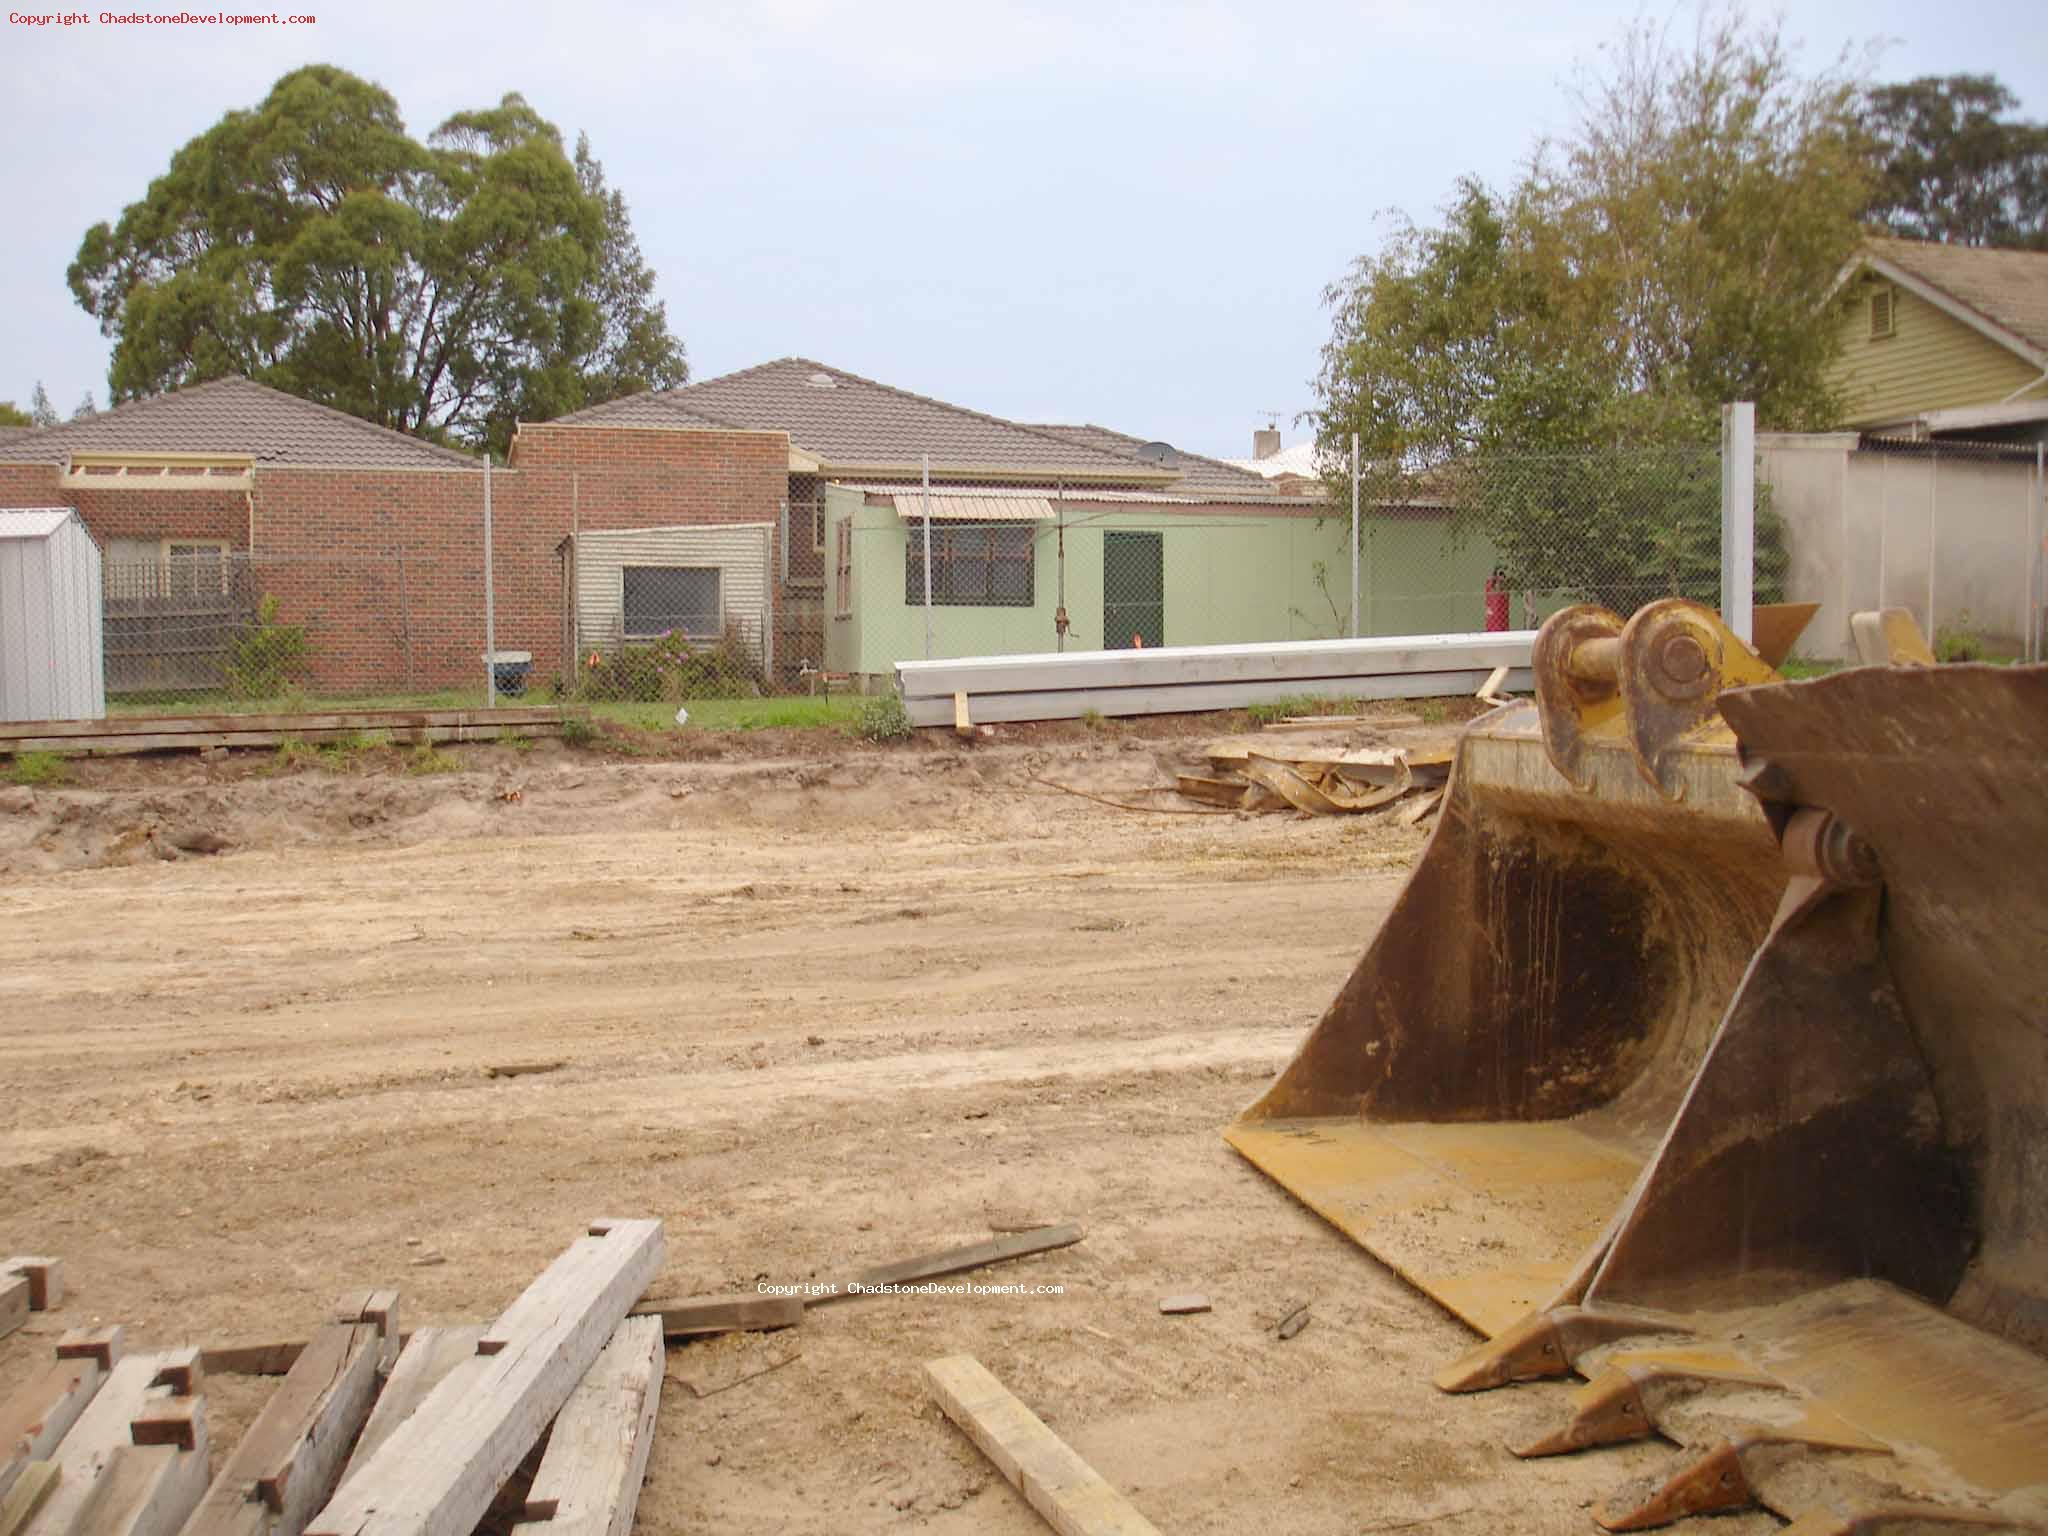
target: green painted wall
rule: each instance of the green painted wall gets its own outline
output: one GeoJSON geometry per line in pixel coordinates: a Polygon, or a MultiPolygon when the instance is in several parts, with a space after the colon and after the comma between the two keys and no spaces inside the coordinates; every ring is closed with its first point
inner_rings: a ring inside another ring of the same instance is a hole
{"type": "MultiPolygon", "coordinates": [[[[1152,507],[1119,510],[1069,502],[1065,538],[1065,599],[1071,623],[1066,649],[1094,650],[1104,646],[1102,532],[1116,528],[1162,532],[1166,645],[1330,638],[1345,633],[1349,592],[1348,519],[1260,514],[1257,509],[1183,516],[1152,507]],[[1316,580],[1319,562],[1325,571],[1327,595],[1316,580]]],[[[925,609],[906,603],[905,562],[920,525],[900,519],[892,506],[868,506],[861,491],[833,487],[827,491],[826,662],[833,671],[880,674],[899,661],[924,657],[925,609]],[[839,617],[838,528],[848,518],[853,526],[851,617],[839,617]]],[[[1418,634],[1482,628],[1482,587],[1492,563],[1491,550],[1479,542],[1452,548],[1441,517],[1368,516],[1361,581],[1366,634],[1418,634]]],[[[1045,523],[1036,537],[1032,607],[933,606],[934,657],[1040,652],[1058,649],[1054,618],[1060,595],[1057,529],[1045,523]]]]}
{"type": "Polygon", "coordinates": [[[2024,359],[1906,290],[1895,288],[1894,335],[1871,338],[1870,298],[1875,289],[1892,286],[1869,272],[1847,288],[1840,307],[1841,349],[1829,376],[1844,396],[1845,426],[1866,427],[1895,423],[1927,411],[2048,397],[2048,386],[2024,359]]]}

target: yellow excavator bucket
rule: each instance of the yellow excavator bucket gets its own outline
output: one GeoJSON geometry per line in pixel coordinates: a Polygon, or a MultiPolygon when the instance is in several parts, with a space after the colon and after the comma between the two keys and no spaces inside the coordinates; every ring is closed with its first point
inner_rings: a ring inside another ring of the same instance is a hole
{"type": "Polygon", "coordinates": [[[1811,1530],[2048,1529],[2048,909],[2048,667],[1872,667],[1789,684],[1707,610],[1672,599],[1622,621],[1597,609],[1566,610],[1547,623],[1535,647],[1536,698],[1477,720],[1462,737],[1443,816],[1421,863],[1353,975],[1276,1082],[1225,1133],[1241,1153],[1486,1337],[1437,1377],[1452,1392],[1581,1374],[1583,1387],[1549,1386],[1518,1454],[1556,1454],[1660,1432],[1683,1447],[1667,1473],[1609,1497],[1594,1518],[1619,1531],[1758,1502],[1811,1530]]]}

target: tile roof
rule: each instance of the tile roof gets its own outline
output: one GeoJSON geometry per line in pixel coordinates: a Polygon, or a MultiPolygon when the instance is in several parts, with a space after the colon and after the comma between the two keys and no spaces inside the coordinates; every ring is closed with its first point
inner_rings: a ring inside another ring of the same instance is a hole
{"type": "Polygon", "coordinates": [[[38,429],[32,426],[0,426],[0,441],[6,441],[16,439],[38,429]]]}
{"type": "Polygon", "coordinates": [[[1206,499],[1269,499],[1274,489],[1262,477],[1226,462],[1174,449],[1170,458],[1141,458],[1138,451],[1152,445],[1148,441],[1094,425],[1041,424],[1035,429],[1152,467],[1168,469],[1179,474],[1171,488],[1177,492],[1203,495],[1206,499]]]}
{"type": "Polygon", "coordinates": [[[0,462],[60,463],[73,453],[211,453],[252,455],[258,464],[374,469],[445,469],[481,467],[477,459],[235,376],[137,400],[90,417],[0,440],[0,462]]]}
{"type": "Polygon", "coordinates": [[[1318,457],[1318,446],[1312,439],[1282,449],[1263,458],[1232,458],[1222,461],[1238,468],[1268,479],[1288,474],[1311,479],[1321,478],[1322,470],[1318,457]]]}
{"type": "Polygon", "coordinates": [[[950,471],[998,469],[1036,475],[1065,473],[1100,480],[1126,479],[1132,484],[1157,483],[1163,478],[1158,469],[1128,456],[888,386],[805,358],[791,356],[659,394],[634,396],[556,418],[559,422],[596,425],[653,423],[655,409],[679,411],[704,423],[742,429],[787,431],[794,447],[819,458],[834,472],[853,466],[914,466],[929,452],[934,470],[950,471]]]}
{"type": "Polygon", "coordinates": [[[2018,337],[2041,352],[2048,352],[2048,252],[1972,247],[1878,237],[1868,243],[1867,254],[1886,261],[1940,290],[1988,321],[2018,337]]]}

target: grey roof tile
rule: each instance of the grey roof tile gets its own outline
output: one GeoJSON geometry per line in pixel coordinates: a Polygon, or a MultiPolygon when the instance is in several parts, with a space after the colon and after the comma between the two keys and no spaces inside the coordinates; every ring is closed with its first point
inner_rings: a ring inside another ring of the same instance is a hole
{"type": "Polygon", "coordinates": [[[1107,452],[1051,433],[901,390],[804,358],[792,356],[652,396],[635,396],[561,417],[560,421],[596,425],[651,419],[645,413],[655,406],[682,411],[731,428],[787,431],[794,446],[832,465],[916,465],[927,452],[935,470],[997,469],[1036,475],[1066,472],[1094,477],[1126,475],[1133,484],[1158,483],[1159,471],[1124,454],[1107,452]]]}
{"type": "Polygon", "coordinates": [[[480,460],[238,377],[231,377],[137,400],[91,417],[0,440],[0,462],[60,463],[73,453],[198,453],[251,454],[258,464],[371,469],[478,469],[480,460]]]}
{"type": "Polygon", "coordinates": [[[1214,493],[1234,499],[1275,499],[1274,487],[1262,475],[1232,466],[1223,461],[1175,449],[1171,458],[1157,462],[1139,458],[1138,450],[1147,446],[1149,441],[1095,425],[1038,424],[1035,428],[1102,451],[1121,455],[1151,467],[1173,470],[1180,475],[1171,488],[1181,494],[1214,493]]]}

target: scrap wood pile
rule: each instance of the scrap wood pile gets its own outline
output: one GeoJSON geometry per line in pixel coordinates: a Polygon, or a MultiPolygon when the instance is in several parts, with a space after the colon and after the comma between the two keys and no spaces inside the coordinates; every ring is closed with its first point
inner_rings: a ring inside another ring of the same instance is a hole
{"type": "MultiPolygon", "coordinates": [[[[492,1322],[400,1330],[397,1292],[365,1290],[342,1297],[328,1323],[300,1341],[130,1351],[120,1325],[63,1332],[49,1364],[0,1405],[0,1536],[470,1536],[481,1527],[518,1536],[622,1536],[630,1530],[652,1443],[668,1340],[793,1327],[810,1307],[849,1295],[877,1293],[1071,1245],[1083,1236],[1073,1223],[1024,1231],[863,1271],[850,1286],[803,1286],[803,1294],[642,1299],[665,1260],[660,1220],[597,1221],[492,1322]],[[204,1407],[208,1374],[282,1377],[246,1432],[214,1467],[204,1407]]],[[[63,1300],[62,1264],[50,1258],[0,1260],[0,1335],[63,1300]]],[[[681,1384],[704,1398],[796,1360],[793,1348],[769,1365],[716,1385],[681,1384]]]]}
{"type": "Polygon", "coordinates": [[[1212,805],[1251,812],[1288,811],[1317,815],[1346,815],[1387,810],[1405,825],[1415,825],[1434,812],[1440,802],[1455,748],[1449,743],[1418,748],[1344,750],[1291,746],[1256,737],[1228,739],[1214,743],[1203,751],[1211,772],[1177,774],[1176,787],[1181,795],[1212,805]]]}

